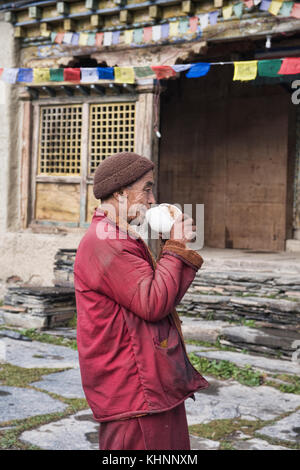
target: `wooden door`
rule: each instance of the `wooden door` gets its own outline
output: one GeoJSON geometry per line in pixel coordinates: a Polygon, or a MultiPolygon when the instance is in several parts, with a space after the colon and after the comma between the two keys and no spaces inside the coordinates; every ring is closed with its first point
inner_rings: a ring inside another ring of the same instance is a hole
{"type": "Polygon", "coordinates": [[[219,74],[215,72],[212,76],[199,79],[182,79],[168,83],[168,90],[162,98],[161,117],[161,134],[159,176],[159,202],[169,202],[182,204],[204,204],[205,222],[205,246],[219,248],[232,248],[262,250],[284,250],[287,231],[290,225],[292,176],[288,169],[289,159],[289,123],[292,105],[289,94],[278,85],[266,86],[254,86],[250,84],[232,82],[231,73],[219,74]]]}

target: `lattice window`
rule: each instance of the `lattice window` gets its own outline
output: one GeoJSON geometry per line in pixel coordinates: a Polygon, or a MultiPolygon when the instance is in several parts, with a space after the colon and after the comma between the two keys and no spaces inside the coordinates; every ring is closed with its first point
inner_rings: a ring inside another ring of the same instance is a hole
{"type": "Polygon", "coordinates": [[[82,105],[66,105],[64,106],[42,106],[40,112],[40,129],[38,159],[38,169],[37,174],[58,176],[63,175],[76,175],[80,174],[81,147],[82,123],[82,105]]]}
{"type": "Polygon", "coordinates": [[[110,155],[117,152],[128,151],[134,151],[135,129],[135,103],[110,103],[108,104],[94,104],[90,106],[89,147],[89,175],[92,175],[100,162],[110,155]]]}

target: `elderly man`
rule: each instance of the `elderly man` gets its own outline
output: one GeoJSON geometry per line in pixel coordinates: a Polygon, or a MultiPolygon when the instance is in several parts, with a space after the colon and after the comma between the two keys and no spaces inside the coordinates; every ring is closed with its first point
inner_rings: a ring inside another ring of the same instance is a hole
{"type": "Polygon", "coordinates": [[[91,224],[78,247],[74,267],[74,279],[78,320],[77,335],[79,359],[83,389],[96,421],[100,422],[99,445],[100,450],[190,450],[190,445],[184,401],[190,396],[195,400],[194,392],[208,387],[208,382],[197,372],[188,359],[182,335],[180,321],[175,309],[193,280],[204,260],[198,253],[186,247],[186,242],[193,237],[192,219],[177,219],[170,233],[170,239],[164,244],[159,260],[155,261],[147,245],[129,222],[141,223],[145,212],[155,201],[152,190],[154,182],[153,175],[154,164],[148,159],[134,153],[123,152],[109,157],[100,164],[95,172],[93,189],[95,197],[101,200],[101,206],[95,209],[91,224]],[[190,224],[190,232],[176,237],[177,230],[184,224],[190,224]]]}

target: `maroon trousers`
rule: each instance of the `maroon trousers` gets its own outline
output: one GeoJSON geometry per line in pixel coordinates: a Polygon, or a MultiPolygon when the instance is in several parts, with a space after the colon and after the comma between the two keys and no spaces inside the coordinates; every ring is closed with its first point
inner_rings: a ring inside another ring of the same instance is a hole
{"type": "Polygon", "coordinates": [[[190,445],[187,420],[184,401],[178,406],[165,412],[154,414],[123,420],[104,422],[100,423],[99,436],[99,448],[102,450],[190,450],[190,445]]]}

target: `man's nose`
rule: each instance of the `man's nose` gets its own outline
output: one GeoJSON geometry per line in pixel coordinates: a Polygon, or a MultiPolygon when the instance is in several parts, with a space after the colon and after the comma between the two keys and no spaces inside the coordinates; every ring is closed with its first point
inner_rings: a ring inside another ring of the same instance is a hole
{"type": "Polygon", "coordinates": [[[152,194],[148,202],[150,203],[148,204],[155,204],[156,202],[154,195],[152,194]]]}

